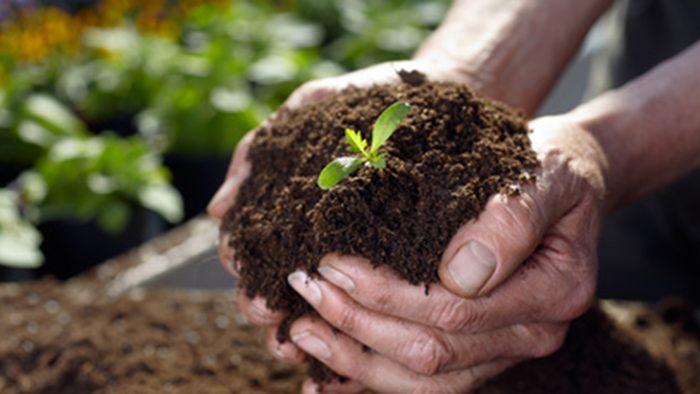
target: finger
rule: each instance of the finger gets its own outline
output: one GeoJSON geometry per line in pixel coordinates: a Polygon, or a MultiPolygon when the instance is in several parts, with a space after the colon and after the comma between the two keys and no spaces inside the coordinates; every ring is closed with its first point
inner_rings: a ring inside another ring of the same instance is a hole
{"type": "MultiPolygon", "coordinates": [[[[520,194],[511,196],[500,194],[493,196],[476,220],[461,227],[448,245],[442,257],[438,271],[441,281],[446,288],[456,294],[465,297],[474,297],[487,294],[507,279],[537,248],[545,234],[555,222],[574,206],[578,193],[575,185],[564,181],[573,178],[565,173],[567,165],[544,162],[543,167],[549,170],[541,170],[537,177],[537,184],[529,184],[524,186],[520,194]]],[[[560,158],[548,158],[555,161],[560,158]]]]}
{"type": "Polygon", "coordinates": [[[338,92],[346,86],[340,82],[337,77],[332,77],[323,79],[306,82],[294,91],[285,101],[282,105],[283,108],[292,110],[316,102],[320,101],[338,92]]]}
{"type": "Polygon", "coordinates": [[[302,386],[302,394],[317,394],[321,393],[336,394],[352,394],[364,392],[365,387],[357,382],[351,380],[343,383],[336,381],[328,383],[317,383],[310,379],[306,379],[302,386]]]}
{"type": "Polygon", "coordinates": [[[240,276],[240,262],[234,262],[234,254],[232,249],[229,244],[229,238],[230,232],[226,231],[222,231],[219,236],[218,252],[219,260],[225,270],[237,280],[240,276]]]}
{"type": "Polygon", "coordinates": [[[320,101],[350,86],[361,87],[367,87],[378,84],[389,84],[399,82],[400,78],[398,72],[402,70],[428,73],[440,80],[450,80],[452,76],[436,69],[436,65],[430,62],[410,61],[395,61],[375,65],[342,75],[337,77],[333,77],[307,82],[295,91],[286,101],[283,106],[287,108],[292,109],[315,102],[320,101]]]}
{"type": "Polygon", "coordinates": [[[318,319],[302,318],[294,323],[290,330],[292,341],[305,351],[338,373],[379,392],[392,393],[423,392],[463,392],[472,390],[487,379],[501,372],[517,361],[509,359],[496,361],[463,370],[431,376],[417,374],[388,359],[377,353],[364,350],[361,344],[344,334],[335,331],[326,323],[318,319]]]}
{"type": "Polygon", "coordinates": [[[519,324],[491,331],[469,335],[461,333],[452,335],[421,325],[371,311],[357,304],[340,289],[329,283],[311,278],[299,271],[290,275],[290,285],[308,301],[309,301],[325,321],[364,345],[415,372],[427,375],[470,367],[504,357],[539,357],[555,351],[563,341],[567,325],[558,323],[519,324]]]}
{"type": "Polygon", "coordinates": [[[439,283],[430,283],[427,295],[423,286],[415,286],[402,279],[388,267],[373,268],[366,259],[354,256],[329,255],[324,257],[318,270],[325,279],[340,288],[359,304],[372,311],[431,327],[436,327],[448,332],[483,332],[512,325],[548,321],[566,321],[577,316],[585,310],[592,299],[595,287],[595,270],[588,269],[581,262],[595,257],[592,250],[590,255],[585,255],[587,249],[577,244],[568,244],[565,239],[556,237],[553,241],[547,241],[550,246],[540,250],[513,277],[498,288],[488,297],[469,299],[460,297],[447,290],[439,283]]]}
{"type": "Polygon", "coordinates": [[[280,323],[284,317],[284,313],[277,311],[272,311],[267,308],[266,301],[260,297],[256,297],[252,300],[246,296],[244,290],[237,290],[235,298],[239,309],[245,318],[252,324],[268,326],[274,326],[280,323]]]}
{"type": "Polygon", "coordinates": [[[247,178],[251,170],[251,165],[247,158],[248,151],[254,138],[255,132],[249,132],[238,142],[226,175],[225,181],[217,191],[207,207],[207,211],[210,216],[217,219],[222,219],[234,201],[238,190],[243,181],[247,178]]]}
{"type": "Polygon", "coordinates": [[[267,332],[266,343],[269,352],[274,355],[274,357],[281,361],[293,364],[298,364],[303,363],[306,359],[306,354],[289,340],[281,344],[277,339],[277,332],[279,327],[276,325],[269,328],[267,332]]]}

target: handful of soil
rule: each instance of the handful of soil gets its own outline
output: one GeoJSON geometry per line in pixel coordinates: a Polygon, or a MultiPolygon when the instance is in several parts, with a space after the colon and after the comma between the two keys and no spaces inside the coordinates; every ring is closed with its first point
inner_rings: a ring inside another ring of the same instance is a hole
{"type": "MultiPolygon", "coordinates": [[[[249,297],[263,296],[271,309],[284,311],[288,316],[280,327],[278,340],[287,341],[289,326],[297,317],[315,312],[285,281],[289,274],[300,269],[314,276],[321,257],[330,252],[365,256],[374,266],[387,265],[412,284],[427,284],[438,280],[437,267],[448,242],[462,224],[476,217],[492,194],[509,191],[539,164],[530,146],[526,120],[503,105],[483,98],[462,85],[411,79],[396,85],[378,85],[367,89],[349,88],[330,98],[295,110],[282,112],[275,120],[258,131],[248,154],[252,167],[251,175],[242,185],[235,203],[226,216],[221,228],[230,232],[230,244],[235,251],[235,260],[242,263],[239,283],[249,297]],[[363,167],[329,190],[323,191],[315,183],[322,168],[333,159],[348,154],[344,133],[346,128],[362,131],[363,137],[369,140],[373,123],[381,112],[396,101],[407,101],[413,109],[384,146],[386,169],[363,167]]],[[[310,374],[321,382],[332,376],[327,370],[313,366],[310,374]]]]}

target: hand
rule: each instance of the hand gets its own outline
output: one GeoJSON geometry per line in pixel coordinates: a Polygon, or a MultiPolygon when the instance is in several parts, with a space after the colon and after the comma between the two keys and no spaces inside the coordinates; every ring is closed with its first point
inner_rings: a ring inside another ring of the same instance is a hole
{"type": "MultiPolygon", "coordinates": [[[[427,297],[422,286],[412,286],[385,267],[374,269],[363,258],[331,255],[323,259],[319,271],[325,280],[310,279],[303,271],[291,274],[288,281],[319,313],[322,319],[301,318],[291,326],[292,341],[303,350],[351,380],[348,386],[337,385],[321,390],[356,392],[364,386],[380,392],[466,392],[520,360],[548,355],[557,350],[563,341],[570,321],[583,313],[593,301],[597,269],[596,242],[602,211],[604,157],[594,139],[582,128],[561,116],[533,121],[531,140],[542,163],[534,183],[525,185],[518,196],[495,195],[477,219],[464,225],[453,238],[443,255],[439,271],[441,283],[431,285],[427,297]]],[[[309,392],[322,391],[308,381],[304,388],[309,392]]]]}
{"type": "MultiPolygon", "coordinates": [[[[283,106],[290,109],[321,100],[351,85],[359,87],[382,83],[398,83],[399,79],[397,72],[401,70],[414,71],[421,71],[432,81],[468,82],[463,74],[447,60],[418,60],[385,63],[338,77],[329,78],[310,82],[303,85],[290,96],[283,106]]],[[[276,340],[276,330],[283,317],[281,313],[274,313],[267,309],[264,300],[260,298],[249,300],[240,290],[236,297],[240,309],[247,319],[253,323],[270,327],[268,338],[268,346],[271,352],[280,359],[292,362],[303,362],[306,354],[291,343],[280,344],[276,340]]],[[[250,132],[240,141],[233,156],[224,182],[210,203],[207,213],[214,218],[221,220],[232,205],[240,185],[250,174],[251,167],[246,158],[247,152],[254,137],[254,132],[250,132]]],[[[228,245],[228,234],[223,233],[220,238],[219,249],[220,260],[227,271],[237,277],[239,265],[232,260],[233,252],[228,245]]]]}

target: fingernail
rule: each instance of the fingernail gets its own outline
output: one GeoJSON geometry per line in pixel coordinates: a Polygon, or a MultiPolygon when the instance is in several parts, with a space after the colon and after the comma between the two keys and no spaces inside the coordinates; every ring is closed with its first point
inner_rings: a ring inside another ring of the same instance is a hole
{"type": "Polygon", "coordinates": [[[341,272],[331,267],[327,266],[318,267],[318,271],[325,279],[349,293],[354,291],[355,287],[353,282],[348,276],[341,272]]]}
{"type": "Polygon", "coordinates": [[[454,281],[463,291],[465,295],[472,296],[476,295],[486,283],[495,270],[497,262],[495,256],[488,248],[478,241],[471,241],[460,248],[454,257],[448,264],[448,271],[454,281]]]}
{"type": "Polygon", "coordinates": [[[304,331],[296,335],[292,336],[292,341],[298,346],[305,351],[318,359],[325,360],[331,358],[331,351],[327,344],[319,338],[308,331],[304,331]]]}
{"type": "Polygon", "coordinates": [[[232,191],[235,186],[237,182],[237,176],[233,175],[228,177],[225,181],[217,191],[214,196],[211,200],[208,205],[208,210],[216,209],[218,205],[220,205],[232,191]]]}
{"type": "Polygon", "coordinates": [[[312,305],[316,305],[320,304],[322,297],[321,289],[316,281],[312,279],[303,271],[296,271],[288,276],[288,283],[312,305]]]}

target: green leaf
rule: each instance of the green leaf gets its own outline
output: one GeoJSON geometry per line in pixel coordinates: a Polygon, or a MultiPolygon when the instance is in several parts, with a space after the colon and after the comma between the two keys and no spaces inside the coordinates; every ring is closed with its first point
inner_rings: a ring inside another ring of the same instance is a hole
{"type": "Polygon", "coordinates": [[[360,132],[350,129],[345,129],[345,135],[352,152],[360,153],[364,152],[367,145],[367,141],[361,137],[360,132]]]}
{"type": "Polygon", "coordinates": [[[373,168],[382,169],[386,168],[386,163],[383,153],[372,158],[369,162],[370,164],[373,168]]]}
{"type": "Polygon", "coordinates": [[[343,157],[336,159],[324,167],[318,178],[317,183],[320,188],[325,190],[335,185],[343,179],[357,170],[366,160],[360,157],[343,157]]]}
{"type": "Polygon", "coordinates": [[[372,142],[370,152],[376,152],[390,137],[396,129],[402,120],[406,118],[410,110],[410,106],[408,103],[399,101],[393,104],[383,111],[376,121],[373,128],[372,135],[372,142]]]}
{"type": "Polygon", "coordinates": [[[99,213],[97,217],[97,222],[103,230],[110,234],[118,234],[122,232],[127,225],[131,216],[131,210],[128,204],[124,202],[116,200],[106,205],[99,213]]]}
{"type": "Polygon", "coordinates": [[[80,119],[76,116],[62,103],[55,98],[45,94],[33,94],[26,99],[24,109],[24,115],[28,118],[38,122],[48,130],[58,135],[67,136],[84,136],[87,132],[85,126],[80,119]]]}
{"type": "Polygon", "coordinates": [[[144,207],[151,209],[158,213],[171,223],[179,222],[183,216],[183,203],[182,198],[175,188],[168,184],[155,184],[146,186],[139,194],[139,200],[144,207]]]}
{"type": "Polygon", "coordinates": [[[43,262],[43,256],[39,248],[40,239],[37,241],[20,238],[10,237],[4,234],[0,234],[0,265],[3,265],[18,268],[35,268],[40,266],[43,262]]]}
{"type": "Polygon", "coordinates": [[[0,188],[0,265],[22,268],[34,268],[39,266],[43,261],[43,256],[39,248],[41,241],[41,235],[35,227],[21,216],[18,206],[19,197],[16,192],[0,188]]]}

